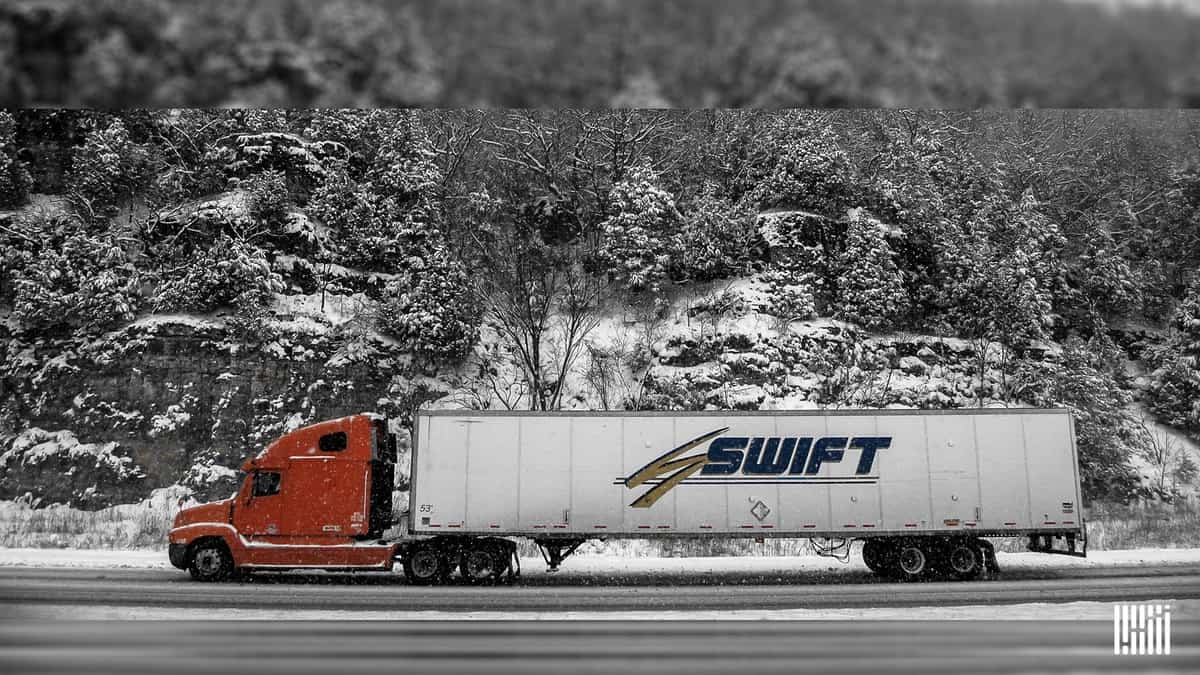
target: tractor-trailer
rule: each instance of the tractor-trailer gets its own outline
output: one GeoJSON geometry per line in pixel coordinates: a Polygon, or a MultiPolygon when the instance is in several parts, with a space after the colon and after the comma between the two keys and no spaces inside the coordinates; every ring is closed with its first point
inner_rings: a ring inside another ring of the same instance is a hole
{"type": "Polygon", "coordinates": [[[820,543],[818,551],[848,550],[850,541],[861,540],[864,563],[882,576],[913,580],[938,576],[968,580],[995,566],[991,543],[982,537],[1019,536],[1028,538],[1030,550],[1086,556],[1086,533],[1080,508],[1080,483],[1072,417],[1065,409],[970,409],[705,412],[536,412],[425,410],[414,415],[409,515],[400,533],[388,540],[395,442],[382,419],[364,414],[315,425],[284,436],[242,467],[250,474],[235,499],[182,511],[171,534],[171,561],[201,579],[221,578],[239,571],[306,568],[388,570],[398,562],[413,583],[439,583],[457,572],[474,583],[511,578],[520,572],[514,538],[533,539],[553,570],[585,540],[624,537],[805,537],[820,543]]]}

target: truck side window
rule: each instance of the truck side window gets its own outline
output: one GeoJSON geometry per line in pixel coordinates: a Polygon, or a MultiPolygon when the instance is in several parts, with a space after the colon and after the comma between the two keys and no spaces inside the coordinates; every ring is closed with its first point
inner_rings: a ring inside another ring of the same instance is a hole
{"type": "Polygon", "coordinates": [[[253,493],[254,497],[265,496],[269,496],[278,494],[280,490],[281,476],[280,472],[257,472],[254,474],[253,493]]]}
{"type": "Polygon", "coordinates": [[[347,433],[343,431],[324,435],[319,438],[319,449],[323,452],[339,452],[345,450],[348,442],[347,433]]]}

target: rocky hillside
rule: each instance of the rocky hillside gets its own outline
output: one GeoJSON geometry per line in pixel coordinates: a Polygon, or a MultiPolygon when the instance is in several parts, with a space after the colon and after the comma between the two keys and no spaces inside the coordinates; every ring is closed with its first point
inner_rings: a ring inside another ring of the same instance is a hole
{"type": "Polygon", "coordinates": [[[1076,413],[1086,494],[1104,500],[1179,499],[1192,494],[1196,476],[1193,440],[1200,437],[1200,284],[1193,280],[1200,255],[1200,183],[1185,137],[1191,117],[1025,117],[999,121],[950,113],[823,116],[811,113],[415,113],[379,111],[101,113],[38,111],[0,116],[0,180],[5,181],[0,225],[0,498],[92,509],[139,501],[160,487],[204,499],[231,491],[241,460],[278,434],[316,420],[369,409],[390,415],[402,432],[415,406],[558,409],[794,409],[838,407],[1068,406],[1076,413]],[[964,130],[988,126],[995,139],[964,130]]]}

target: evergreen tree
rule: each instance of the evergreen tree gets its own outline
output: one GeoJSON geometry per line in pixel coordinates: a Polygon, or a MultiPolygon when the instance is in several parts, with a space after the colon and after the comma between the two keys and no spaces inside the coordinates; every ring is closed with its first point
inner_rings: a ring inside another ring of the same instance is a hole
{"type": "Polygon", "coordinates": [[[682,219],[671,194],[659,186],[658,175],[647,165],[640,165],[633,168],[614,186],[611,194],[612,214],[601,223],[603,247],[598,256],[606,272],[628,290],[657,292],[667,277],[671,258],[671,238],[678,232],[682,219]]]}
{"type": "Polygon", "coordinates": [[[1166,345],[1151,357],[1158,366],[1151,375],[1151,382],[1147,398],[1155,413],[1166,423],[1187,430],[1196,438],[1200,438],[1200,274],[1189,285],[1186,295],[1175,311],[1171,327],[1173,332],[1166,345]]]}
{"type": "Polygon", "coordinates": [[[84,334],[94,334],[106,328],[132,319],[140,302],[138,291],[140,276],[116,237],[109,233],[93,235],[77,229],[57,244],[45,247],[18,272],[14,283],[13,316],[23,328],[33,333],[74,330],[84,334]]]}
{"type": "Polygon", "coordinates": [[[773,119],[771,128],[752,149],[746,172],[754,186],[748,197],[759,210],[776,209],[796,209],[836,218],[856,204],[856,178],[852,164],[822,116],[802,113],[788,113],[773,119]]]}
{"type": "Polygon", "coordinates": [[[904,287],[903,277],[894,260],[895,255],[885,235],[887,226],[860,209],[853,209],[848,215],[844,246],[835,263],[837,274],[837,293],[835,308],[838,315],[869,328],[888,328],[896,325],[908,309],[908,297],[904,287]]]}
{"type": "Polygon", "coordinates": [[[463,266],[448,255],[444,249],[438,248],[423,258],[413,258],[403,274],[388,285],[378,311],[377,324],[381,331],[396,338],[417,354],[428,358],[457,360],[465,357],[476,341],[481,310],[472,290],[471,280],[463,266]]]}
{"type": "Polygon", "coordinates": [[[68,181],[73,195],[88,216],[100,216],[112,214],[121,200],[129,199],[145,183],[149,169],[147,149],[134,142],[121,119],[115,117],[105,125],[87,134],[83,144],[73,150],[71,157],[71,167],[68,181]]]}
{"type": "Polygon", "coordinates": [[[708,186],[689,206],[670,247],[675,253],[671,261],[671,277],[680,280],[702,281],[733,276],[747,271],[758,262],[759,236],[752,216],[716,194],[713,186],[708,186]]]}

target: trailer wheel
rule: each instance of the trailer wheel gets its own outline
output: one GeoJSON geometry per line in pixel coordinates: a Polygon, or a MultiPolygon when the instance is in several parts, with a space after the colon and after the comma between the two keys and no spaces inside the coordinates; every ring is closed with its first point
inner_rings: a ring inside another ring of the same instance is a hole
{"type": "Polygon", "coordinates": [[[415,546],[405,558],[403,566],[405,574],[410,583],[420,585],[427,585],[443,582],[448,574],[448,566],[441,552],[432,545],[425,544],[415,546]]]}
{"type": "Polygon", "coordinates": [[[896,555],[894,569],[902,580],[913,581],[923,578],[929,572],[929,554],[926,547],[915,541],[906,541],[900,543],[896,550],[896,555]]]}
{"type": "Polygon", "coordinates": [[[200,581],[211,582],[222,581],[232,577],[234,570],[232,557],[223,542],[214,540],[200,542],[194,546],[189,560],[188,569],[193,579],[200,581]]]}
{"type": "Polygon", "coordinates": [[[485,543],[474,543],[464,550],[459,561],[459,569],[461,577],[470,583],[480,584],[497,582],[507,567],[500,551],[495,546],[485,543]]]}
{"type": "Polygon", "coordinates": [[[983,566],[981,553],[975,541],[953,541],[947,548],[945,554],[945,569],[951,577],[958,580],[971,580],[979,576],[983,566]]]}
{"type": "Polygon", "coordinates": [[[862,556],[864,563],[870,570],[878,575],[886,576],[889,566],[889,560],[892,558],[890,546],[884,542],[874,539],[868,539],[863,542],[862,552],[862,556]]]}

